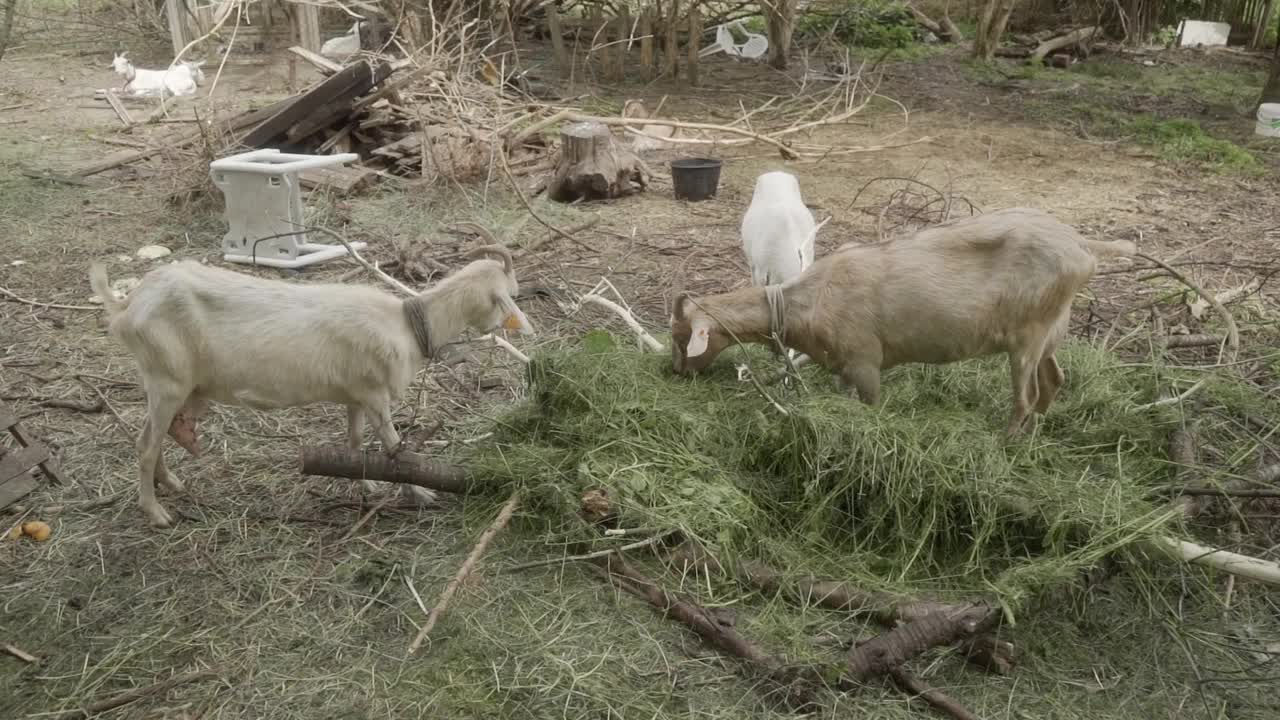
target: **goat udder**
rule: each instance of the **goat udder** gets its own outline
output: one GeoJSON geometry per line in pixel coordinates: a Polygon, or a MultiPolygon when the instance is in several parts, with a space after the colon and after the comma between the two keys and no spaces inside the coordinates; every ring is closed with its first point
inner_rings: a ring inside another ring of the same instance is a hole
{"type": "Polygon", "coordinates": [[[167,433],[183,448],[194,457],[199,457],[201,453],[196,432],[197,418],[193,415],[189,415],[184,411],[180,411],[174,416],[167,433]]]}

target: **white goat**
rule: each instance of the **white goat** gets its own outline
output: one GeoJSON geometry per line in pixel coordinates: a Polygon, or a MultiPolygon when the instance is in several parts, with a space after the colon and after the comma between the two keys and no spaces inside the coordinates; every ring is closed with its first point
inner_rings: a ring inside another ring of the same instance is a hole
{"type": "MultiPolygon", "coordinates": [[[[531,334],[533,328],[514,300],[519,290],[508,249],[487,244],[468,253],[469,258],[491,255],[502,259],[478,258],[425,292],[404,301],[372,287],[331,284],[306,285],[261,278],[191,262],[172,263],[152,270],[124,301],[114,298],[104,266],[95,262],[88,277],[95,293],[103,299],[112,335],[126,347],[137,363],[147,400],[147,416],[138,438],[140,505],[154,527],[170,527],[174,519],[155,498],[155,481],[175,492],[184,487],[166,468],[160,448],[165,431],[193,455],[199,454],[195,425],[210,401],[265,410],[330,402],[347,405],[348,448],[360,449],[366,414],[388,453],[399,451],[400,439],[392,423],[392,403],[399,400],[424,360],[469,328],[486,332],[499,326],[531,334]]],[[[404,485],[401,490],[428,504],[435,498],[431,491],[404,485]]],[[[365,480],[366,490],[376,490],[379,484],[365,480]]]]}
{"type": "Polygon", "coordinates": [[[323,43],[320,52],[322,56],[340,60],[344,60],[360,51],[361,47],[360,33],[362,22],[358,21],[352,25],[347,34],[333,38],[323,43]]]}
{"type": "Polygon", "coordinates": [[[204,61],[182,61],[173,67],[162,70],[137,69],[126,57],[127,53],[116,53],[113,59],[112,65],[115,72],[126,79],[121,91],[135,97],[188,96],[195,94],[197,87],[203,83],[205,78],[201,68],[204,61]]]}
{"type": "Polygon", "coordinates": [[[804,204],[796,177],[784,171],[762,173],[757,179],[751,202],[742,220],[741,233],[743,248],[751,269],[753,285],[760,286],[783,283],[797,277],[812,264],[817,229],[812,213],[804,204]]]}
{"type": "Polygon", "coordinates": [[[726,348],[740,342],[767,343],[774,334],[833,372],[868,405],[879,403],[881,371],[906,363],[941,364],[1006,352],[1011,364],[1013,411],[1005,433],[1020,433],[1032,412],[1045,413],[1065,378],[1053,355],[1066,334],[1073,297],[1095,273],[1096,256],[1134,254],[1135,246],[1127,241],[1104,242],[1091,240],[1041,210],[1013,208],[947,222],[894,242],[850,247],[825,256],[797,277],[778,287],[752,288],[692,300],[686,293],[675,298],[671,322],[673,370],[684,375],[705,368],[726,348]]]}

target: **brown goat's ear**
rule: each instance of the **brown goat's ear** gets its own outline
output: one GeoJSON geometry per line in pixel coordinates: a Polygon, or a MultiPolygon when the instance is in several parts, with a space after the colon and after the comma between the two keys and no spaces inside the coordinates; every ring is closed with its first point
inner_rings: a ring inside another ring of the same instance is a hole
{"type": "Polygon", "coordinates": [[[685,302],[689,297],[689,293],[685,292],[680,292],[675,297],[673,302],[672,313],[673,317],[678,321],[684,321],[685,317],[684,306],[685,302]]]}
{"type": "Polygon", "coordinates": [[[513,257],[509,249],[502,245],[498,244],[488,244],[473,249],[467,252],[465,256],[469,259],[476,259],[488,256],[493,256],[497,258],[502,262],[504,270],[507,274],[512,274],[514,265],[513,257]]]}

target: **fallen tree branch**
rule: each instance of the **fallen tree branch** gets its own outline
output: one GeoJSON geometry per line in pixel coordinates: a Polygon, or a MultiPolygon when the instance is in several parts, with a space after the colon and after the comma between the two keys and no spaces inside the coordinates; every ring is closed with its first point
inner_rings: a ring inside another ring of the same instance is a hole
{"type": "Polygon", "coordinates": [[[466,494],[477,489],[464,469],[438,461],[418,453],[403,451],[392,457],[384,453],[369,450],[353,451],[344,447],[330,446],[303,446],[301,453],[301,475],[308,476],[340,477],[351,479],[370,479],[419,486],[433,490],[458,494],[466,494]]]}
{"type": "Polygon", "coordinates": [[[1078,29],[1064,35],[1044,41],[1032,52],[1027,61],[1030,64],[1042,64],[1045,57],[1056,50],[1081,43],[1088,40],[1101,31],[1100,27],[1092,26],[1078,29]]]}
{"type": "Polygon", "coordinates": [[[36,307],[56,309],[74,310],[95,311],[103,309],[101,307],[91,306],[68,305],[53,303],[46,303],[22,298],[6,288],[0,287],[0,294],[15,302],[36,307]]]}
{"type": "Polygon", "coordinates": [[[582,297],[580,302],[595,304],[610,310],[617,314],[651,351],[657,353],[667,352],[667,348],[645,331],[630,313],[616,303],[597,294],[592,293],[582,297]]]}
{"type": "MultiPolygon", "coordinates": [[[[809,576],[789,580],[779,572],[759,562],[743,561],[736,564],[735,578],[765,593],[780,594],[803,606],[811,603],[829,609],[863,615],[888,628],[936,615],[963,615],[972,604],[945,603],[925,600],[902,600],[880,593],[862,591],[842,582],[820,580],[809,576]]],[[[1013,645],[984,633],[971,638],[959,648],[967,661],[981,669],[1005,675],[1012,667],[1013,645]]],[[[673,555],[673,561],[698,570],[723,574],[724,570],[719,561],[695,545],[687,544],[673,555]]]]}
{"type": "Polygon", "coordinates": [[[1170,557],[1189,563],[1211,567],[1236,576],[1251,579],[1273,586],[1280,586],[1280,564],[1228,551],[1206,547],[1190,542],[1167,537],[1157,537],[1148,543],[1149,546],[1170,557]]]}
{"type": "Polygon", "coordinates": [[[847,672],[855,681],[864,682],[875,677],[884,675],[906,662],[937,646],[945,645],[989,631],[1000,618],[999,608],[983,600],[941,610],[903,624],[852,648],[846,659],[847,672]]]}
{"type": "MultiPolygon", "coordinates": [[[[1210,304],[1227,325],[1227,345],[1230,352],[1230,362],[1234,362],[1237,358],[1239,350],[1239,337],[1238,328],[1233,316],[1218,299],[1215,295],[1208,293],[1182,273],[1163,261],[1143,253],[1136,253],[1136,257],[1142,258],[1158,266],[1172,277],[1185,285],[1210,304]]],[[[1221,363],[1222,359],[1221,353],[1217,361],[1221,363]]]]}
{"type": "Polygon", "coordinates": [[[83,718],[117,708],[151,695],[161,695],[178,686],[218,676],[215,670],[204,670],[177,676],[147,686],[126,691],[107,699],[94,702],[76,709],[53,716],[58,720],[70,720],[83,718]]]}
{"type": "Polygon", "coordinates": [[[1224,339],[1221,335],[1205,334],[1191,334],[1187,335],[1175,335],[1164,338],[1162,345],[1167,349],[1212,346],[1222,344],[1224,339]]]}
{"type": "Polygon", "coordinates": [[[803,711],[817,708],[816,689],[821,683],[816,673],[799,668],[789,668],[741,635],[736,630],[721,623],[703,607],[669,593],[640,573],[623,559],[614,554],[594,561],[605,570],[607,576],[616,586],[646,600],[654,607],[688,626],[713,647],[736,657],[768,681],[767,697],[780,697],[790,709],[803,711]]]}
{"type": "Polygon", "coordinates": [[[520,493],[518,489],[512,494],[488,528],[484,531],[471,551],[428,615],[426,621],[409,647],[409,654],[414,655],[436,624],[460,586],[471,574],[479,560],[492,540],[508,523],[520,503],[520,493]]]}

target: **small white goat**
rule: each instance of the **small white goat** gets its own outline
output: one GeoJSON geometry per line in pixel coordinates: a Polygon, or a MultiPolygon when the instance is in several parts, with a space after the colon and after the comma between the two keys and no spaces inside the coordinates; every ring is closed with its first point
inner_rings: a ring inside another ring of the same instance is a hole
{"type": "MultiPolygon", "coordinates": [[[[469,259],[489,255],[502,259],[478,258],[422,294],[403,300],[371,287],[330,284],[305,285],[261,278],[191,262],[170,263],[151,271],[123,302],[113,295],[104,266],[95,262],[88,275],[94,292],[103,299],[111,333],[136,360],[147,399],[147,416],[138,438],[140,505],[154,527],[170,527],[174,519],[155,498],[155,481],[175,492],[184,487],[165,467],[161,447],[165,431],[194,456],[200,453],[194,426],[211,401],[263,410],[332,402],[347,405],[348,447],[356,451],[361,447],[365,416],[369,416],[386,452],[398,452],[401,440],[392,423],[392,403],[399,400],[425,359],[469,328],[486,331],[499,327],[531,333],[533,328],[514,300],[519,291],[509,251],[501,245],[486,245],[468,252],[469,259]]],[[[434,492],[405,485],[401,490],[431,503],[434,492]]],[[[365,480],[365,489],[376,490],[379,484],[365,480]]]]}
{"type": "Polygon", "coordinates": [[[338,60],[344,60],[360,51],[361,47],[360,35],[362,22],[358,21],[352,25],[347,34],[333,38],[323,43],[320,52],[322,56],[338,60]]]}
{"type": "Polygon", "coordinates": [[[778,287],[752,288],[691,300],[686,293],[676,297],[671,321],[673,369],[684,375],[707,367],[721,351],[739,342],[768,343],[773,334],[834,372],[866,405],[879,402],[881,371],[907,362],[942,364],[1004,352],[1010,357],[1014,409],[1005,433],[1012,436],[1022,429],[1032,410],[1044,414],[1065,378],[1053,355],[1066,333],[1073,297],[1094,275],[1097,255],[1132,255],[1137,249],[1128,241],[1091,241],[1041,210],[1013,208],[944,223],[889,243],[847,247],[818,260],[802,274],[778,287]]]}
{"type": "Polygon", "coordinates": [[[173,67],[162,70],[137,69],[126,57],[127,53],[116,53],[113,59],[112,65],[115,72],[126,79],[121,91],[135,97],[188,96],[195,94],[197,87],[203,83],[205,78],[201,68],[204,61],[182,61],[173,67]]]}
{"type": "Polygon", "coordinates": [[[751,202],[742,220],[741,233],[743,248],[751,269],[753,285],[760,286],[783,283],[797,277],[813,263],[817,228],[812,213],[804,204],[797,178],[784,170],[763,173],[757,179],[751,202]]]}

